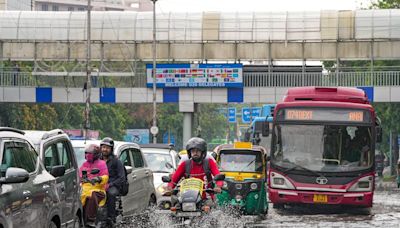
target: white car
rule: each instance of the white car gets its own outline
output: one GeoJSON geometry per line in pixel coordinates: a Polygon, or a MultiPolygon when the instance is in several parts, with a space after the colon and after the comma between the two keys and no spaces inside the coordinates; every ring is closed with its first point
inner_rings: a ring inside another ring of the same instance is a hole
{"type": "MultiPolygon", "coordinates": [[[[114,141],[115,144],[113,153],[122,161],[128,173],[129,191],[127,195],[122,197],[122,202],[124,214],[125,215],[142,212],[143,210],[147,209],[149,205],[155,205],[157,201],[156,195],[153,183],[153,174],[150,168],[148,167],[141,150],[138,144],[129,142],[114,141]]],[[[92,144],[100,145],[101,140],[71,140],[73,146],[76,154],[77,160],[83,163],[85,159],[84,156],[84,151],[86,146],[92,144]]]]}
{"type": "Polygon", "coordinates": [[[171,205],[171,200],[170,196],[162,196],[165,191],[164,187],[167,184],[162,182],[162,176],[167,176],[174,172],[176,169],[180,159],[177,153],[173,148],[173,146],[166,144],[142,144],[140,146],[143,152],[150,169],[153,171],[154,181],[155,191],[156,189],[157,205],[162,209],[169,209],[171,205]]]}

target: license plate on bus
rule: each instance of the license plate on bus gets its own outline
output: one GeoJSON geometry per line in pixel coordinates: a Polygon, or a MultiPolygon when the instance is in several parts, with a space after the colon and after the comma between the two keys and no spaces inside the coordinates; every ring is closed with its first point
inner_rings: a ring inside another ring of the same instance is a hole
{"type": "Polygon", "coordinates": [[[328,197],[327,195],[315,194],[314,194],[313,198],[313,202],[316,203],[327,203],[328,201],[328,197]]]}

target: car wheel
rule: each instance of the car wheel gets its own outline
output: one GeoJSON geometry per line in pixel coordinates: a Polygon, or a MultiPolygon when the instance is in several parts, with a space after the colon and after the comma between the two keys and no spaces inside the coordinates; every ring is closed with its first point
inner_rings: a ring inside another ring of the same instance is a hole
{"type": "Polygon", "coordinates": [[[80,216],[77,214],[74,219],[73,226],[75,228],[82,228],[83,226],[80,216]]]}
{"type": "Polygon", "coordinates": [[[50,221],[49,225],[48,223],[48,228],[58,228],[57,223],[56,225],[55,221],[51,220],[53,221],[50,221]]]}
{"type": "Polygon", "coordinates": [[[155,207],[157,203],[156,196],[152,194],[150,197],[149,203],[149,207],[153,208],[154,207],[155,207]]]}

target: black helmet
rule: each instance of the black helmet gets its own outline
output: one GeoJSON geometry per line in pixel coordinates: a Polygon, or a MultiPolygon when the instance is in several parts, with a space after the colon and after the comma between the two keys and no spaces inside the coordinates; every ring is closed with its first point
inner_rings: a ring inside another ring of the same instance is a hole
{"type": "Polygon", "coordinates": [[[95,144],[92,144],[88,145],[85,149],[85,153],[90,153],[94,154],[94,160],[99,159],[101,154],[100,149],[101,148],[97,145],[95,144]]]}
{"type": "Polygon", "coordinates": [[[197,137],[192,137],[194,138],[189,139],[186,145],[186,149],[187,153],[189,159],[191,159],[191,150],[196,148],[202,152],[202,156],[201,160],[202,160],[206,157],[207,151],[207,144],[205,140],[201,138],[197,137]]]}
{"type": "Polygon", "coordinates": [[[113,139],[109,137],[106,137],[101,141],[100,146],[105,145],[111,147],[112,151],[114,148],[114,141],[113,139]]]}

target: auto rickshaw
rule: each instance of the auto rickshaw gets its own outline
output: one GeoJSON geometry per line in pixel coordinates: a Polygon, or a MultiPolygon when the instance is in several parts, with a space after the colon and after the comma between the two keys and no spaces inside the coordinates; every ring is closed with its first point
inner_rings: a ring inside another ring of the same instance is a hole
{"type": "Polygon", "coordinates": [[[267,151],[261,146],[253,145],[249,142],[235,142],[237,143],[220,145],[214,150],[217,163],[221,172],[225,174],[225,179],[221,194],[217,194],[217,199],[218,205],[223,207],[226,206],[236,208],[242,213],[248,215],[259,215],[263,216],[268,213],[267,191],[267,178],[266,172],[267,162],[267,151]]]}

